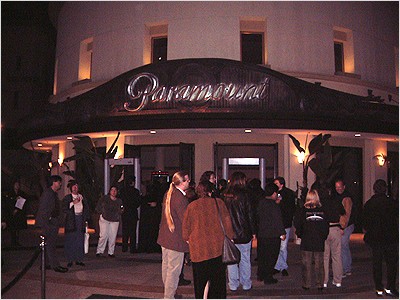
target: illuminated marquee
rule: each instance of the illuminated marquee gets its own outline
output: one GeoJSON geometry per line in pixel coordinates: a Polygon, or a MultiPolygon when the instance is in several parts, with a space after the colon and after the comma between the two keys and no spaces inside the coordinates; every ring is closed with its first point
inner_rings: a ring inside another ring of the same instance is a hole
{"type": "Polygon", "coordinates": [[[231,83],[203,84],[205,85],[186,84],[171,86],[160,85],[158,77],[151,73],[139,73],[131,80],[127,86],[127,91],[130,101],[124,103],[124,109],[130,112],[135,112],[143,110],[151,103],[179,103],[187,106],[204,107],[209,105],[213,102],[224,101],[228,103],[233,102],[256,101],[260,101],[266,99],[269,92],[269,88],[270,78],[266,77],[257,84],[253,83],[249,83],[244,85],[231,83]]]}

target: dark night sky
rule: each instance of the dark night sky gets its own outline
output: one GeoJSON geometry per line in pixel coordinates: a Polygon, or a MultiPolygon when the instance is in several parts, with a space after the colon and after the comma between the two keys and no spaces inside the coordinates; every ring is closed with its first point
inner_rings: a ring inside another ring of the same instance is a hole
{"type": "Polygon", "coordinates": [[[48,29],[55,30],[49,19],[48,12],[47,10],[49,2],[45,1],[1,1],[1,17],[2,29],[4,25],[5,26],[37,26],[48,29]]]}

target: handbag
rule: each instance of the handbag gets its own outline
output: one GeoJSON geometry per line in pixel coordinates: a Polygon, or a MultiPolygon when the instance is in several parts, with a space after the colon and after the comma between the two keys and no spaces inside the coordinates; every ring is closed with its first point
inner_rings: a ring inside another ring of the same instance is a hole
{"type": "Polygon", "coordinates": [[[88,224],[86,224],[84,238],[84,252],[86,255],[89,251],[89,238],[90,236],[88,232],[88,224]]]}
{"type": "Polygon", "coordinates": [[[241,256],[240,250],[236,247],[235,243],[226,235],[225,229],[223,225],[221,215],[218,204],[216,199],[214,197],[217,208],[220,222],[224,235],[223,249],[222,258],[222,263],[228,265],[234,264],[238,264],[240,262],[241,256]]]}

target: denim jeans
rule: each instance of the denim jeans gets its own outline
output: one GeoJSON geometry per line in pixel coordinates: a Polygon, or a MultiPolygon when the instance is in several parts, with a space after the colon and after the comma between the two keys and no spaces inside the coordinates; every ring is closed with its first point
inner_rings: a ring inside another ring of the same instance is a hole
{"type": "Polygon", "coordinates": [[[286,239],[283,241],[281,241],[280,248],[280,250],[277,262],[276,261],[275,269],[281,271],[287,269],[288,269],[287,261],[288,249],[288,243],[290,235],[291,228],[285,228],[286,234],[286,239]]]}
{"type": "Polygon", "coordinates": [[[251,274],[251,264],[250,257],[252,241],[248,243],[244,244],[235,244],[241,253],[241,259],[239,264],[228,265],[228,270],[229,288],[232,290],[237,290],[240,284],[241,284],[244,290],[248,290],[252,287],[251,274]]]}
{"type": "Polygon", "coordinates": [[[351,272],[352,260],[349,242],[350,241],[350,237],[354,230],[354,224],[350,225],[344,229],[344,234],[342,235],[341,242],[342,263],[343,269],[343,274],[348,273],[346,272],[351,272]]]}

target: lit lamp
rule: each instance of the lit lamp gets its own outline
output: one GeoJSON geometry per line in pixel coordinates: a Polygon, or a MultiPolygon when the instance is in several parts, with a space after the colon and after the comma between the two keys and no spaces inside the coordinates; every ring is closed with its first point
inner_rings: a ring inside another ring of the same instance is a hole
{"type": "Polygon", "coordinates": [[[305,157],[305,153],[306,152],[302,151],[298,153],[297,158],[299,164],[303,164],[305,157]]]}
{"type": "Polygon", "coordinates": [[[375,157],[378,161],[378,165],[381,167],[383,167],[385,163],[387,158],[384,154],[381,153],[374,156],[374,159],[375,157]]]}

